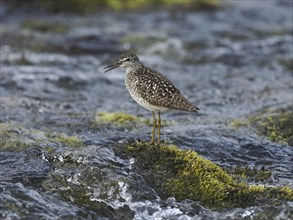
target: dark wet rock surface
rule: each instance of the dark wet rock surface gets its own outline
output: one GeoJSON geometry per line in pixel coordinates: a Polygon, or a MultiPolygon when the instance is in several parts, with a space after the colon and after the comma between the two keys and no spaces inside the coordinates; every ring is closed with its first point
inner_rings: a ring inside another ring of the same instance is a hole
{"type": "Polygon", "coordinates": [[[235,166],[264,167],[272,172],[272,176],[263,184],[292,187],[293,150],[291,144],[272,140],[251,123],[245,123],[253,118],[266,118],[286,112],[292,116],[292,52],[292,3],[267,1],[265,5],[262,1],[228,3],[218,11],[198,12],[180,10],[175,13],[166,11],[148,11],[143,14],[104,11],[88,16],[64,14],[55,15],[6,10],[1,11],[1,38],[0,119],[1,123],[0,166],[0,218],[8,219],[39,218],[50,219],[79,217],[90,219],[243,219],[293,219],[293,202],[289,201],[276,205],[262,205],[215,212],[192,200],[177,201],[173,197],[164,199],[137,173],[131,174],[134,160],[124,158],[114,153],[113,146],[118,144],[122,147],[134,140],[150,140],[151,122],[132,122],[124,124],[106,123],[92,123],[96,115],[102,112],[125,112],[147,120],[152,115],[137,105],[131,98],[124,85],[124,70],[118,69],[105,74],[102,69],[125,51],[135,50],[145,64],[163,73],[195,104],[201,109],[199,114],[172,112],[163,114],[163,121],[170,121],[162,129],[162,139],[167,143],[174,144],[183,149],[191,149],[225,169],[235,166]],[[245,122],[244,126],[231,126],[237,119],[245,122]]]}

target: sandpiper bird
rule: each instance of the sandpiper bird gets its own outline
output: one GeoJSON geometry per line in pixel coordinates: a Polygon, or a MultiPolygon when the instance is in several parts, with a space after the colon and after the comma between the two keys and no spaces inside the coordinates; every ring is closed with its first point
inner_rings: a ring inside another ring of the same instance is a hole
{"type": "Polygon", "coordinates": [[[120,56],[119,60],[115,63],[111,65],[104,68],[105,72],[112,70],[120,66],[124,67],[126,70],[125,85],[133,99],[140,105],[148,110],[152,111],[153,119],[153,127],[151,139],[150,144],[155,144],[155,137],[156,125],[158,128],[158,145],[160,142],[160,134],[161,120],[160,116],[161,112],[164,112],[170,110],[180,110],[192,112],[196,112],[200,109],[190,103],[173,84],[170,80],[169,80],[162,74],[148,67],[144,66],[142,62],[139,60],[138,56],[133,53],[128,53],[120,56]],[[158,125],[156,120],[155,112],[158,112],[158,125]]]}

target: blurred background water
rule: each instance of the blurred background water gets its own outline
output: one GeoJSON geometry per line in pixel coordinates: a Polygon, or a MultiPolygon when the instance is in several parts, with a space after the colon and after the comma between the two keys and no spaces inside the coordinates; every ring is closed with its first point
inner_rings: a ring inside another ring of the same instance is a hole
{"type": "Polygon", "coordinates": [[[292,22],[292,0],[274,1],[269,0],[233,1],[96,1],[77,0],[55,1],[2,1],[0,10],[1,28],[1,75],[0,90],[1,98],[0,205],[0,219],[183,219],[293,219],[293,202],[288,201],[274,206],[267,205],[219,211],[213,211],[192,200],[177,201],[173,198],[163,198],[137,173],[131,173],[132,161],[120,157],[113,152],[111,145],[131,140],[149,140],[151,127],[144,123],[121,126],[106,123],[93,126],[92,121],[96,114],[102,112],[124,112],[147,119],[151,117],[150,113],[136,104],[129,95],[124,85],[124,70],[117,69],[104,74],[102,68],[114,61],[124,52],[135,51],[144,64],[165,74],[182,92],[193,103],[201,109],[199,114],[172,112],[163,114],[163,120],[167,122],[162,131],[162,138],[165,142],[175,144],[184,149],[191,149],[227,170],[234,166],[264,167],[273,173],[266,184],[293,186],[292,179],[293,172],[292,129],[287,142],[264,134],[253,123],[262,117],[287,113],[292,120],[293,57],[292,22]],[[85,204],[80,196],[89,195],[90,201],[85,204]],[[77,141],[82,139],[82,147],[74,147],[77,141]],[[68,137],[74,137],[70,143],[63,141],[68,137]]]}

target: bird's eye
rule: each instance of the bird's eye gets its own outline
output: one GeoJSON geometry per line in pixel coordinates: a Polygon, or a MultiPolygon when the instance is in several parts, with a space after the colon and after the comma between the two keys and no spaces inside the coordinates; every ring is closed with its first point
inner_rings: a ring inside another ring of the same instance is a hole
{"type": "Polygon", "coordinates": [[[127,58],[126,61],[130,61],[130,58],[127,58]]]}

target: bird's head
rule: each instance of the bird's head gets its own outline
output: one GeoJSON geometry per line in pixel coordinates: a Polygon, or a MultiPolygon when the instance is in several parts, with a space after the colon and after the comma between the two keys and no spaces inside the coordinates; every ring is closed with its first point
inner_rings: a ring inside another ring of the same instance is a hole
{"type": "Polygon", "coordinates": [[[119,57],[118,61],[113,64],[108,66],[104,68],[105,72],[106,72],[110,71],[120,66],[125,68],[128,69],[135,69],[137,67],[142,65],[138,57],[138,56],[133,53],[126,53],[128,54],[124,54],[119,57]]]}

